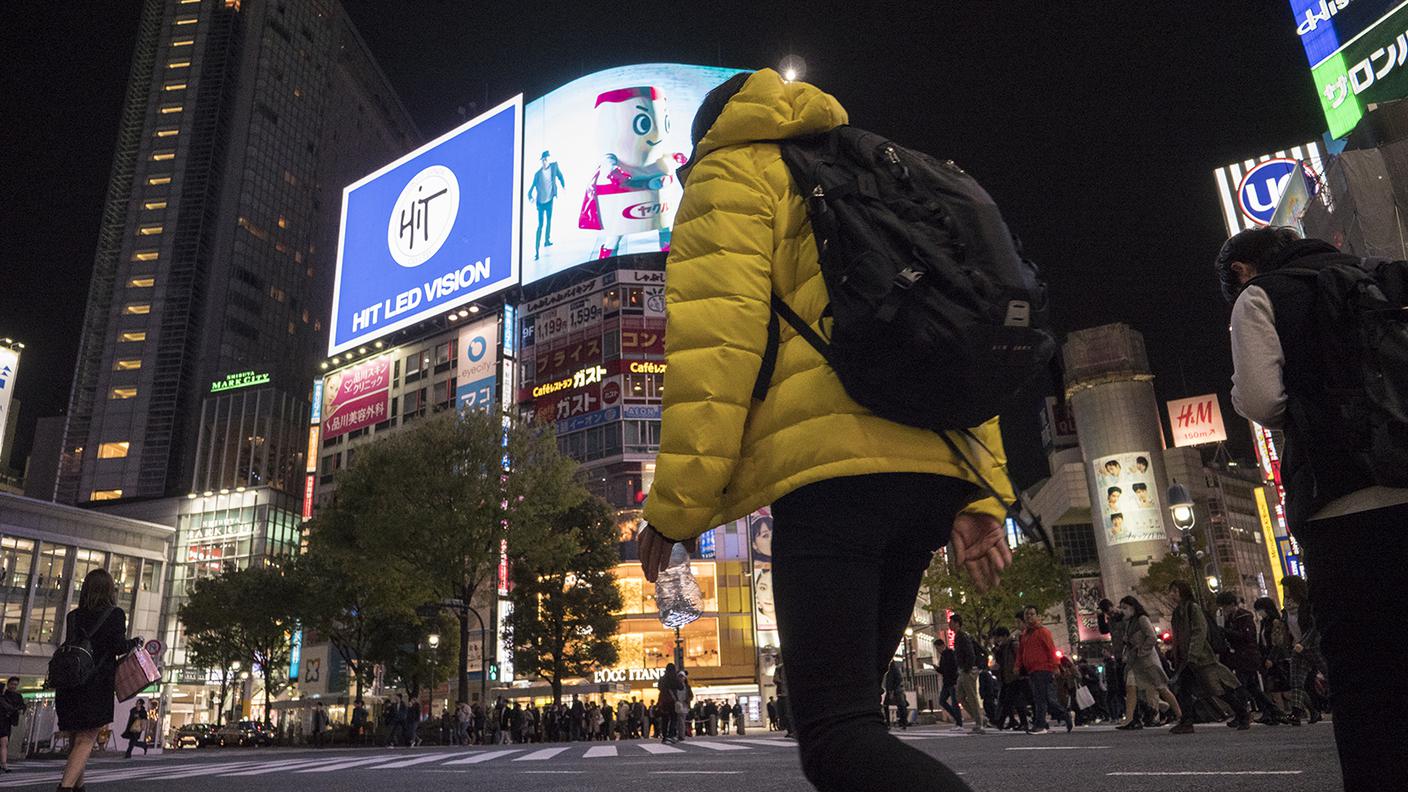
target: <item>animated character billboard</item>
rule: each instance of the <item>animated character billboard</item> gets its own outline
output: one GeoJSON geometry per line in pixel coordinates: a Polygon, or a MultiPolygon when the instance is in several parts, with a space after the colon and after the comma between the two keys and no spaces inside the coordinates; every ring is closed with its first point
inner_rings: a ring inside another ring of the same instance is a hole
{"type": "Polygon", "coordinates": [[[672,64],[646,64],[609,69],[582,77],[525,106],[524,151],[536,158],[524,163],[522,281],[525,285],[589,260],[631,253],[669,251],[671,228],[682,190],[675,173],[688,161],[691,152],[690,125],[704,95],[739,70],[672,64]]]}

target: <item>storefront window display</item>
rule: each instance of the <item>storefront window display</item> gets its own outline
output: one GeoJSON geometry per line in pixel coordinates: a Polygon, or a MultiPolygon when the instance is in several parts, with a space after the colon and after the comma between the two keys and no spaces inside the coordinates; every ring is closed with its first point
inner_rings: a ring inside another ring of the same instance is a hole
{"type": "MultiPolygon", "coordinates": [[[[618,565],[615,570],[618,586],[622,595],[623,607],[620,613],[625,615],[648,614],[658,614],[658,607],[655,600],[654,585],[645,580],[639,563],[631,563],[618,565]]],[[[700,586],[703,597],[703,610],[707,612],[718,612],[716,564],[709,562],[691,562],[691,569],[700,586]]]]}
{"type": "MultiPolygon", "coordinates": [[[[617,637],[619,653],[617,665],[624,668],[657,668],[673,661],[675,633],[653,618],[622,619],[617,637]]],[[[721,665],[717,617],[704,617],[680,629],[684,647],[686,667],[717,667],[721,665]]]]}

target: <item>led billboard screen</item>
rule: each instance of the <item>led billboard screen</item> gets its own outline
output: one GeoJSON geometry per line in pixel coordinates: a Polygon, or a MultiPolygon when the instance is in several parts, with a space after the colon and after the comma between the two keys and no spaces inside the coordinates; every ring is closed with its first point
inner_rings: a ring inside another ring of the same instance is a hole
{"type": "Polygon", "coordinates": [[[1399,0],[1290,0],[1297,31],[1304,47],[1331,137],[1339,138],[1351,131],[1363,116],[1369,104],[1408,97],[1408,64],[1405,52],[1408,47],[1408,4],[1399,0]]]}
{"type": "Polygon", "coordinates": [[[578,79],[528,104],[524,110],[523,216],[522,281],[525,285],[587,261],[622,254],[668,251],[670,230],[682,191],[675,174],[691,154],[690,127],[704,95],[740,70],[675,64],[644,64],[607,69],[578,79]]]}
{"type": "Polygon", "coordinates": [[[446,310],[518,283],[518,230],[523,106],[521,95],[451,131],[344,189],[329,350],[332,355],[446,310]]]}

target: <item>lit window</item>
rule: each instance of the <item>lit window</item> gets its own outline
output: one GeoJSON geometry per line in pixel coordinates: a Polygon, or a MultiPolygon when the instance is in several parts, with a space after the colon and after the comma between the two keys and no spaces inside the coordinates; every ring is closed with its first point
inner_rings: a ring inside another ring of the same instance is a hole
{"type": "Polygon", "coordinates": [[[138,391],[136,387],[115,387],[110,390],[110,399],[119,400],[123,400],[135,398],[138,391]]]}
{"type": "Polygon", "coordinates": [[[159,210],[167,208],[167,201],[163,200],[156,200],[152,201],[145,201],[142,207],[147,210],[159,210]]]}
{"type": "Polygon", "coordinates": [[[168,175],[164,176],[153,176],[148,178],[147,183],[150,186],[158,186],[170,184],[173,179],[168,175]]]}
{"type": "Polygon", "coordinates": [[[94,490],[89,500],[94,501],[114,500],[122,498],[123,490],[119,489],[113,489],[109,490],[94,490]]]}
{"type": "Polygon", "coordinates": [[[137,331],[125,331],[120,334],[119,340],[122,342],[142,342],[146,340],[147,332],[142,329],[137,331]]]}
{"type": "Polygon", "coordinates": [[[191,65],[191,61],[187,60],[185,61],[174,61],[167,64],[167,68],[172,70],[182,68],[186,68],[191,65]]]}
{"type": "Polygon", "coordinates": [[[186,83],[168,83],[163,86],[163,90],[170,92],[184,90],[186,89],[187,85],[186,83]]]}
{"type": "Polygon", "coordinates": [[[156,261],[159,257],[159,252],[152,250],[145,250],[143,251],[137,251],[133,256],[133,260],[141,262],[156,261]]]}
{"type": "Polygon", "coordinates": [[[114,369],[122,371],[137,370],[141,368],[142,364],[141,359],[118,359],[114,365],[114,369]]]}
{"type": "Polygon", "coordinates": [[[150,313],[151,304],[143,303],[131,303],[124,307],[123,313],[127,315],[146,315],[150,313]]]}
{"type": "Polygon", "coordinates": [[[193,45],[194,38],[187,38],[185,39],[181,39],[173,40],[171,44],[172,47],[180,47],[193,45]]]}
{"type": "Polygon", "coordinates": [[[160,129],[155,132],[155,136],[161,138],[173,137],[179,134],[179,129],[175,128],[163,128],[165,129],[160,129]]]}
{"type": "Polygon", "coordinates": [[[174,159],[176,153],[172,150],[156,151],[151,155],[151,160],[156,161],[165,161],[174,159]]]}
{"type": "Polygon", "coordinates": [[[180,18],[175,20],[174,24],[179,26],[186,25],[194,24],[198,21],[196,17],[187,17],[185,18],[180,18]]]}
{"type": "Polygon", "coordinates": [[[278,302],[283,303],[287,301],[287,294],[281,289],[272,285],[270,288],[270,296],[278,302]]]}
{"type": "Polygon", "coordinates": [[[160,114],[172,114],[181,112],[184,108],[180,105],[165,105],[160,108],[160,114]]]}
{"type": "Polygon", "coordinates": [[[98,459],[114,459],[125,458],[128,454],[130,444],[129,441],[116,441],[112,442],[105,442],[100,444],[98,454],[98,459]]]}
{"type": "Polygon", "coordinates": [[[163,225],[148,225],[139,227],[138,233],[143,236],[150,236],[162,234],[163,229],[163,225]]]}
{"type": "Polygon", "coordinates": [[[151,276],[140,276],[128,279],[127,286],[135,288],[150,288],[154,286],[155,279],[151,276]]]}
{"type": "Polygon", "coordinates": [[[277,220],[277,226],[281,229],[286,229],[288,225],[287,220],[284,216],[280,215],[277,220]]]}

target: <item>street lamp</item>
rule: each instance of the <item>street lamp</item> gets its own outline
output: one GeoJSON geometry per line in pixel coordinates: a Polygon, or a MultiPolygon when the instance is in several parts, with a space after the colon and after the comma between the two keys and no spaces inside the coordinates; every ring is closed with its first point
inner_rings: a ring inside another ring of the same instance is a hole
{"type": "Polygon", "coordinates": [[[803,78],[806,73],[806,63],[804,59],[799,56],[789,54],[780,61],[778,72],[780,72],[784,80],[788,82],[793,82],[803,78]]]}
{"type": "MultiPolygon", "coordinates": [[[[1193,498],[1186,486],[1175,482],[1168,488],[1167,495],[1172,519],[1182,536],[1180,544],[1188,561],[1193,588],[1199,599],[1201,599],[1201,587],[1198,572],[1198,555],[1195,549],[1193,539],[1193,529],[1196,523],[1196,517],[1193,498]]],[[[1210,586],[1215,578],[1209,577],[1210,586]]]]}
{"type": "Polygon", "coordinates": [[[904,648],[905,668],[907,674],[910,689],[914,689],[914,658],[915,652],[911,644],[915,632],[912,627],[907,627],[904,632],[905,638],[903,644],[904,648]]]}

